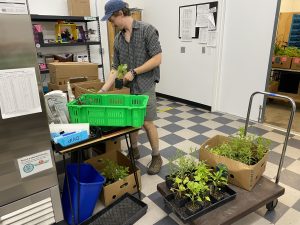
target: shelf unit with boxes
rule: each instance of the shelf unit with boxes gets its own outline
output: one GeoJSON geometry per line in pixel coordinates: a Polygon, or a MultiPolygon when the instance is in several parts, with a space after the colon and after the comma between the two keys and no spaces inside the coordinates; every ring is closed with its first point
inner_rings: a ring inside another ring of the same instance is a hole
{"type": "MultiPolygon", "coordinates": [[[[50,48],[56,48],[53,52],[57,52],[66,51],[71,53],[74,52],[74,47],[85,46],[85,48],[81,49],[82,55],[77,55],[77,61],[81,62],[84,61],[92,62],[91,46],[99,46],[99,52],[100,60],[96,60],[101,62],[96,62],[101,70],[103,81],[105,78],[104,76],[103,59],[100,26],[99,17],[83,16],[63,16],[41,15],[31,15],[31,20],[33,25],[35,42],[39,55],[43,56],[43,53],[49,51],[50,48]],[[75,26],[76,30],[73,32],[71,32],[73,38],[75,35],[77,40],[69,40],[65,41],[61,39],[60,35],[55,30],[60,24],[68,26],[75,26]],[[53,39],[44,39],[45,35],[43,34],[44,26],[48,28],[52,28],[52,36],[48,35],[53,39]],[[95,27],[95,23],[97,28],[95,28],[96,33],[92,35],[87,33],[92,30],[91,27],[95,27]],[[59,50],[57,49],[62,47],[70,47],[66,50],[65,48],[59,50]]],[[[46,80],[46,74],[50,72],[47,63],[52,62],[45,56],[41,58],[43,68],[40,67],[40,73],[45,76],[42,80],[46,80]]]]}

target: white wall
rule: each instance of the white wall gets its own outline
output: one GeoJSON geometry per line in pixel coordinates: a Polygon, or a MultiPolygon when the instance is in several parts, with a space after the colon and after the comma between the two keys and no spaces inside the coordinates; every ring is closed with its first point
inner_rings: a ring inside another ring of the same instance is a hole
{"type": "Polygon", "coordinates": [[[31,14],[50,15],[55,15],[68,16],[68,13],[67,0],[28,0],[29,8],[31,14]]]}
{"type": "MultiPolygon", "coordinates": [[[[220,111],[239,116],[245,117],[248,105],[250,95],[255,91],[264,91],[266,81],[269,59],[277,1],[271,0],[242,0],[228,0],[226,3],[223,44],[220,78],[219,85],[216,90],[220,90],[216,99],[216,109],[220,111]]],[[[261,99],[254,101],[252,115],[252,119],[257,118],[258,114],[258,107],[262,103],[261,99]]]]}
{"type": "Polygon", "coordinates": [[[298,0],[281,0],[280,12],[300,12],[300,1],[298,0]]]}
{"type": "MultiPolygon", "coordinates": [[[[181,42],[178,37],[179,11],[179,6],[208,2],[203,0],[168,0],[164,1],[158,0],[153,0],[151,1],[144,1],[145,9],[143,13],[143,20],[152,24],[157,28],[160,34],[160,40],[163,52],[163,58],[161,68],[161,80],[157,87],[158,92],[184,99],[211,106],[213,102],[214,86],[214,82],[217,70],[217,65],[218,61],[217,52],[218,48],[211,49],[210,53],[205,55],[201,54],[201,45],[198,44],[197,40],[193,40],[192,42],[181,42]],[[186,51],[184,54],[179,52],[181,47],[185,47],[186,51]]],[[[220,19],[217,24],[220,25],[220,19]]]]}

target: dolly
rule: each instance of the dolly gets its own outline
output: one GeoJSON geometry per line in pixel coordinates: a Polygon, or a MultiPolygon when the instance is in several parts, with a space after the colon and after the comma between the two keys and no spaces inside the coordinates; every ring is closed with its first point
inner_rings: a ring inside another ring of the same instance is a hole
{"type": "MultiPolygon", "coordinates": [[[[259,180],[256,185],[251,191],[247,191],[238,187],[231,185],[228,186],[235,191],[236,191],[237,195],[235,199],[189,222],[195,225],[228,225],[233,223],[264,206],[266,206],[268,211],[273,211],[276,207],[278,203],[278,198],[284,194],[285,189],[278,184],[279,182],[281,171],[283,164],[292,123],[296,110],[296,105],[293,99],[286,96],[273,93],[257,91],[252,94],[250,98],[245,126],[244,136],[246,135],[249,122],[253,98],[256,94],[261,94],[267,97],[273,97],[287,99],[291,105],[291,111],[283,147],[275,182],[274,182],[263,176],[259,180]]],[[[164,182],[157,185],[157,189],[162,195],[164,197],[172,193],[170,191],[167,187],[165,182],[164,182]]]]}

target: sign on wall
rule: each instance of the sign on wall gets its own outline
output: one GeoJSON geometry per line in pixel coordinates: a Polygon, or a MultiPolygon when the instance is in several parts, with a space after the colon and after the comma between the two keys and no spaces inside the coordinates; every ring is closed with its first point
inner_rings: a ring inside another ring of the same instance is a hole
{"type": "Polygon", "coordinates": [[[183,41],[190,41],[193,39],[199,39],[199,43],[204,44],[208,44],[206,45],[212,47],[216,46],[216,38],[217,22],[218,2],[209,2],[211,3],[206,3],[183,6],[179,6],[179,38],[183,41]]]}

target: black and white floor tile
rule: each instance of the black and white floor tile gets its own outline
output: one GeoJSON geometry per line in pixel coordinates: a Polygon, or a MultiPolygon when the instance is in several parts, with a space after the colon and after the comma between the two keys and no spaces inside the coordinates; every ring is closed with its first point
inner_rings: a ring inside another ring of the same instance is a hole
{"type": "MultiPolygon", "coordinates": [[[[198,148],[207,139],[217,134],[226,135],[231,135],[237,132],[239,128],[244,126],[245,120],[237,117],[216,112],[209,112],[192,106],[162,98],[158,98],[158,119],[154,122],[158,128],[160,143],[160,150],[163,161],[163,165],[159,174],[150,177],[146,172],[148,164],[151,158],[151,148],[144,130],[140,132],[139,141],[139,146],[141,153],[141,158],[136,162],[142,173],[142,187],[143,201],[148,204],[148,213],[135,224],[141,224],[169,225],[182,224],[180,220],[164,205],[163,199],[156,188],[157,184],[163,182],[165,177],[169,172],[168,164],[169,160],[174,158],[174,153],[179,150],[182,155],[184,155],[198,158],[198,152],[191,153],[190,149],[198,148]]],[[[279,203],[273,212],[268,212],[264,207],[234,223],[234,225],[265,225],[269,224],[282,225],[300,225],[300,136],[292,134],[290,139],[280,179],[280,185],[285,186],[285,194],[279,198],[279,203]]],[[[282,149],[285,136],[285,132],[263,125],[254,123],[250,123],[249,132],[260,135],[272,141],[270,156],[264,176],[274,181],[277,173],[278,165],[282,149]]],[[[122,142],[122,148],[125,154],[126,145],[125,142],[122,142]]]]}

